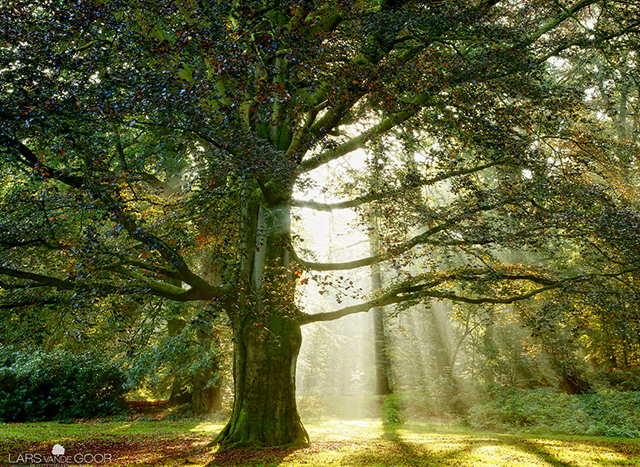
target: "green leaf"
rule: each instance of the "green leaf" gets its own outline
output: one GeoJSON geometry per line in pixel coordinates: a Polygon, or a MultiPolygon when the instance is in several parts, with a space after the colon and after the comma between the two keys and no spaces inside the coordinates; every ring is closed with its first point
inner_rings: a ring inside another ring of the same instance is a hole
{"type": "Polygon", "coordinates": [[[168,37],[162,28],[158,27],[156,27],[149,33],[149,37],[156,37],[161,42],[166,41],[170,42],[168,37]]]}
{"type": "Polygon", "coordinates": [[[187,81],[193,82],[194,81],[193,76],[193,69],[187,65],[183,65],[183,68],[178,74],[181,78],[187,81]]]}

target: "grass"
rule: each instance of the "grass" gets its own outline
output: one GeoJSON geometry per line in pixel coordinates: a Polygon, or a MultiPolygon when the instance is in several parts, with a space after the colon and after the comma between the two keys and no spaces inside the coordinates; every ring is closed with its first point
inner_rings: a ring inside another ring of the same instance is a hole
{"type": "Polygon", "coordinates": [[[304,450],[281,449],[239,450],[218,454],[206,445],[222,427],[220,421],[182,420],[132,420],[62,424],[54,422],[15,424],[0,424],[0,465],[17,465],[16,460],[21,453],[41,453],[50,455],[54,443],[66,447],[66,455],[107,453],[111,455],[110,467],[128,466],[189,467],[206,466],[287,466],[291,467],[314,466],[450,466],[486,467],[490,466],[529,467],[537,466],[602,467],[640,466],[640,441],[627,439],[578,436],[553,436],[504,434],[478,431],[458,425],[411,423],[400,425],[384,425],[378,421],[330,421],[308,424],[307,428],[312,439],[312,445],[304,450]]]}

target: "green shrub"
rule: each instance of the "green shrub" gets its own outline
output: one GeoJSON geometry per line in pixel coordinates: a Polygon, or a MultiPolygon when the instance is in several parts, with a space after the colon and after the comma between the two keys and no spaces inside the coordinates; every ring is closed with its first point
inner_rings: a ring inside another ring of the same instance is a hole
{"type": "Polygon", "coordinates": [[[67,419],[107,415],[121,410],[125,391],[125,376],[116,366],[97,354],[89,352],[82,354],[74,354],[63,351],[46,352],[39,350],[28,352],[13,352],[9,349],[0,349],[0,421],[5,422],[34,421],[57,419],[67,419]]]}
{"type": "Polygon", "coordinates": [[[316,396],[297,396],[297,405],[300,415],[304,419],[320,419],[323,417],[325,408],[321,398],[316,396]]]}
{"type": "Polygon", "coordinates": [[[469,410],[468,420],[472,426],[482,429],[513,430],[520,431],[525,430],[535,433],[581,434],[640,438],[640,392],[607,390],[580,395],[569,395],[554,389],[549,388],[532,390],[498,388],[490,393],[484,403],[477,404],[469,410]]]}
{"type": "Polygon", "coordinates": [[[593,422],[595,428],[599,434],[606,436],[610,436],[634,438],[640,438],[640,391],[627,391],[605,390],[597,393],[587,394],[579,397],[584,410],[589,416],[593,422]]]}
{"type": "Polygon", "coordinates": [[[384,424],[399,424],[404,422],[401,415],[402,405],[402,394],[389,394],[385,399],[381,406],[380,411],[380,415],[382,420],[384,424]]]}
{"type": "Polygon", "coordinates": [[[587,375],[590,384],[595,387],[604,389],[607,388],[612,388],[631,391],[640,391],[640,366],[635,366],[625,370],[616,370],[610,371],[602,369],[592,372],[587,375]]]}

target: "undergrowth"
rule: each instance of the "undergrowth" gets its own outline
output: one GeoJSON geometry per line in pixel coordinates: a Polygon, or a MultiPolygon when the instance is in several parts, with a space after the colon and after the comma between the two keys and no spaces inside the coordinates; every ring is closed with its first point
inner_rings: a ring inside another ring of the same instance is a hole
{"type": "Polygon", "coordinates": [[[640,391],[618,391],[609,389],[581,395],[569,395],[554,389],[538,389],[532,390],[499,388],[488,394],[484,403],[477,404],[469,410],[468,419],[471,426],[478,429],[488,429],[506,431],[523,431],[535,433],[580,434],[634,438],[640,438],[640,391]]]}

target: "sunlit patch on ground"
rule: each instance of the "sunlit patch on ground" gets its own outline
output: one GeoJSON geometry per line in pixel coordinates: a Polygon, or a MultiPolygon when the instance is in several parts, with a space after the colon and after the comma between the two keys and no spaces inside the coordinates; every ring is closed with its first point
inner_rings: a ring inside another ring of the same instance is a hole
{"type": "Polygon", "coordinates": [[[204,422],[199,424],[193,428],[188,431],[198,433],[207,433],[213,435],[217,434],[219,432],[223,429],[224,425],[204,422]]]}
{"type": "Polygon", "coordinates": [[[131,425],[129,422],[128,424],[124,424],[119,426],[114,427],[114,431],[117,431],[126,429],[132,426],[131,425]]]}
{"type": "Polygon", "coordinates": [[[380,421],[362,420],[354,421],[328,421],[316,424],[306,425],[312,442],[333,441],[366,442],[379,438],[382,431],[382,424],[380,421]]]}

